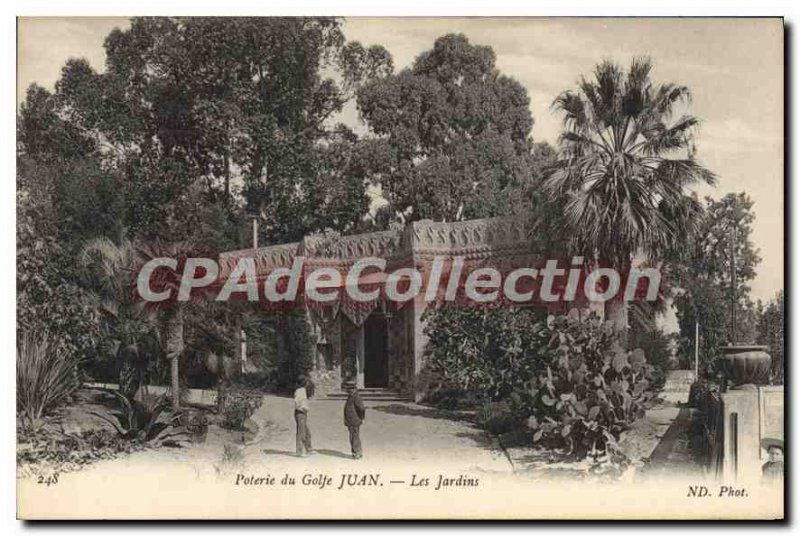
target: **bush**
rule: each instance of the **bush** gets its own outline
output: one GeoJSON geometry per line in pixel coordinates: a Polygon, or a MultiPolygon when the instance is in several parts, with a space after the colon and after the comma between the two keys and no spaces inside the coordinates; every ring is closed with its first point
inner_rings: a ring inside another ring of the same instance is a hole
{"type": "Polygon", "coordinates": [[[222,412],[221,426],[227,429],[241,431],[246,430],[245,423],[258,409],[263,403],[263,394],[257,391],[245,389],[233,389],[228,394],[222,412]]]}
{"type": "Polygon", "coordinates": [[[476,414],[476,422],[478,426],[492,434],[499,435],[519,429],[522,423],[522,419],[517,414],[509,403],[503,401],[501,402],[488,402],[481,405],[476,414]]]}
{"type": "Polygon", "coordinates": [[[41,426],[44,417],[53,409],[68,399],[79,386],[77,368],[81,360],[74,354],[45,334],[39,335],[28,332],[23,334],[18,341],[16,360],[17,398],[17,413],[23,427],[36,430],[41,426]]]}
{"type": "Polygon", "coordinates": [[[312,369],[315,352],[315,344],[303,311],[289,310],[273,314],[261,313],[248,318],[245,327],[247,333],[248,361],[269,376],[271,389],[280,392],[290,392],[294,390],[297,378],[301,373],[309,376],[312,369]]]}
{"type": "Polygon", "coordinates": [[[48,333],[51,341],[57,341],[68,353],[86,357],[92,353],[101,335],[101,318],[91,295],[75,283],[77,277],[74,259],[57,235],[62,223],[53,218],[47,195],[39,195],[20,188],[17,193],[17,254],[16,258],[17,312],[17,324],[22,332],[48,333]]]}
{"type": "Polygon", "coordinates": [[[613,451],[620,434],[642,415],[652,393],[653,366],[646,363],[644,350],[636,349],[629,353],[621,348],[618,334],[610,323],[603,323],[595,315],[581,320],[577,314],[543,318],[536,311],[509,308],[459,309],[445,307],[430,312],[426,329],[429,339],[426,353],[433,380],[428,383],[435,386],[429,399],[440,404],[458,406],[457,396],[483,402],[477,416],[478,424],[493,433],[504,433],[526,421],[534,442],[554,448],[563,448],[568,454],[577,458],[593,457],[619,458],[613,451]]]}
{"type": "Polygon", "coordinates": [[[630,345],[631,348],[641,348],[646,354],[648,364],[653,366],[651,388],[658,389],[662,387],[666,378],[666,372],[670,366],[670,362],[673,352],[673,347],[676,343],[675,337],[664,333],[661,329],[655,328],[647,328],[649,329],[631,330],[630,345]]]}
{"type": "Polygon", "coordinates": [[[541,313],[527,309],[517,309],[500,306],[484,308],[467,308],[450,306],[427,311],[425,332],[428,338],[425,354],[427,372],[431,377],[429,384],[451,395],[458,392],[471,395],[475,400],[500,401],[521,388],[533,377],[539,360],[538,353],[539,344],[536,339],[534,328],[542,318],[541,313]]]}
{"type": "Polygon", "coordinates": [[[274,371],[264,371],[262,372],[250,372],[239,375],[235,377],[232,383],[234,387],[253,391],[270,392],[274,391],[276,381],[274,371]]]}
{"type": "Polygon", "coordinates": [[[453,387],[438,385],[429,386],[424,401],[425,403],[439,408],[453,410],[472,409],[480,406],[481,402],[478,394],[472,391],[466,391],[457,387],[453,387]]]}
{"type": "Polygon", "coordinates": [[[78,470],[88,464],[101,460],[110,459],[142,449],[145,445],[124,439],[111,430],[103,429],[99,430],[87,430],[77,434],[34,433],[22,431],[18,434],[17,465],[24,467],[23,473],[34,474],[41,472],[52,475],[54,471],[61,472],[78,470]],[[47,465],[46,471],[41,471],[43,463],[47,465]]]}

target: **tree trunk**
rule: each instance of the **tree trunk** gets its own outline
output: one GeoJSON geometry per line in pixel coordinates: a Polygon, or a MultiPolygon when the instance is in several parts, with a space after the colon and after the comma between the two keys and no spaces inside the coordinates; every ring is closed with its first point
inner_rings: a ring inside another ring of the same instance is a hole
{"type": "Polygon", "coordinates": [[[612,322],[614,328],[619,334],[619,341],[623,348],[627,348],[628,328],[628,304],[623,300],[612,299],[605,303],[605,319],[612,322]]]}
{"type": "Polygon", "coordinates": [[[173,409],[176,411],[180,409],[180,393],[179,370],[179,358],[176,356],[171,359],[171,381],[172,401],[173,409]]]}
{"type": "Polygon", "coordinates": [[[180,395],[179,366],[180,358],[183,353],[184,346],[183,335],[183,311],[179,308],[165,312],[166,357],[170,360],[172,401],[174,410],[180,409],[180,395]]]}
{"type": "Polygon", "coordinates": [[[234,359],[234,369],[231,375],[235,378],[242,374],[244,371],[244,363],[245,357],[242,351],[243,350],[242,345],[243,341],[242,332],[242,320],[241,315],[237,315],[234,322],[233,328],[234,332],[233,335],[234,347],[233,351],[234,359]]]}
{"type": "Polygon", "coordinates": [[[222,353],[218,353],[216,357],[217,367],[217,410],[218,414],[222,414],[226,404],[228,380],[224,357],[222,353]]]}

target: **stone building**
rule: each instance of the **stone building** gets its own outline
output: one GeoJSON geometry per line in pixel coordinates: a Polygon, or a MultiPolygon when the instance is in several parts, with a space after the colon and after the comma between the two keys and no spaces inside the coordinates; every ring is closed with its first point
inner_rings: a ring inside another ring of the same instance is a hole
{"type": "MultiPolygon", "coordinates": [[[[451,223],[443,223],[426,220],[409,223],[402,229],[340,237],[321,235],[307,236],[301,242],[223,253],[220,257],[220,280],[225,279],[241,257],[254,257],[259,282],[275,267],[290,268],[296,256],[304,256],[304,273],[321,267],[333,267],[344,274],[359,258],[374,257],[386,259],[386,274],[400,267],[414,267],[426,278],[436,256],[450,261],[458,256],[471,266],[487,265],[500,270],[517,266],[537,266],[543,260],[526,225],[522,221],[500,218],[492,218],[451,223]]],[[[391,390],[406,397],[418,399],[424,395],[425,383],[422,374],[426,341],[423,314],[431,304],[422,299],[411,300],[401,305],[381,297],[368,303],[340,299],[324,305],[304,305],[312,332],[316,340],[316,356],[313,373],[316,384],[324,390],[338,390],[344,378],[356,378],[359,387],[391,390]]],[[[563,303],[553,307],[565,309],[563,303]]]]}

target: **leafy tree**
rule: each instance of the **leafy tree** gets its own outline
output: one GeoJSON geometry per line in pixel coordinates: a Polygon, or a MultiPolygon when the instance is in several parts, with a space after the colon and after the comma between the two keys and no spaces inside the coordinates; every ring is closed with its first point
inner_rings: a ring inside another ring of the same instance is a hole
{"type": "Polygon", "coordinates": [[[695,323],[700,323],[700,353],[703,360],[710,360],[717,356],[719,346],[733,342],[755,342],[757,322],[756,308],[749,296],[750,292],[749,282],[755,277],[755,268],[761,260],[750,238],[754,218],[752,201],[745,193],[735,194],[731,193],[716,201],[707,196],[699,223],[690,237],[689,245],[671,257],[665,268],[674,290],[674,301],[679,323],[682,353],[687,356],[694,355],[695,323]],[[733,341],[731,310],[734,303],[736,318],[736,341],[733,341]],[[735,284],[731,283],[733,252],[737,260],[735,284]]]}
{"type": "MultiPolygon", "coordinates": [[[[715,184],[715,177],[694,159],[694,132],[699,120],[686,113],[674,118],[681,105],[690,98],[688,87],[669,83],[656,85],[650,78],[652,65],[649,59],[635,59],[627,72],[614,63],[606,61],[597,65],[592,79],[581,78],[577,90],[568,90],[557,97],[553,105],[564,116],[564,129],[559,139],[560,163],[547,179],[546,186],[552,203],[559,205],[562,216],[558,221],[562,229],[561,235],[573,252],[582,254],[588,259],[598,258],[610,262],[618,269],[628,268],[634,255],[641,255],[652,261],[662,260],[671,249],[679,246],[697,223],[697,204],[686,188],[697,183],[715,184]]],[[[627,308],[623,302],[607,301],[607,315],[621,329],[628,326],[627,308]]]]}
{"type": "Polygon", "coordinates": [[[785,366],[784,362],[785,354],[785,295],[783,289],[766,305],[760,304],[759,317],[757,329],[757,343],[769,346],[773,364],[772,370],[773,382],[782,384],[784,380],[785,366]]]}
{"type": "Polygon", "coordinates": [[[515,80],[499,72],[495,65],[495,54],[490,47],[471,44],[464,35],[449,34],[437,39],[432,49],[421,54],[408,69],[365,85],[358,93],[358,109],[374,135],[368,156],[375,183],[379,183],[394,215],[404,222],[428,218],[446,221],[455,221],[507,213],[508,196],[504,195],[509,189],[526,183],[532,173],[530,132],[533,124],[526,89],[515,80]]]}
{"type": "Polygon", "coordinates": [[[70,353],[82,358],[92,356],[100,334],[100,319],[93,307],[90,295],[74,282],[74,267],[57,238],[56,227],[51,217],[47,199],[35,197],[26,190],[20,190],[17,195],[17,253],[16,257],[17,329],[25,333],[49,334],[50,346],[62,346],[70,353]]]}
{"type": "MultiPolygon", "coordinates": [[[[97,296],[99,290],[71,271],[88,241],[103,237],[111,244],[167,242],[203,244],[213,251],[238,248],[250,239],[243,236],[246,208],[262,218],[262,238],[281,243],[329,227],[344,231],[357,229],[368,209],[364,173],[360,170],[359,141],[353,133],[330,122],[363,82],[391,73],[391,57],[383,47],[346,42],[338,20],[327,18],[135,18],[127,30],[116,29],[106,37],[106,70],[98,73],[85,59],[71,59],[65,64],[53,94],[32,85],[18,115],[19,185],[47,217],[49,243],[62,247],[64,260],[56,265],[45,294],[30,286],[41,281],[27,245],[20,251],[21,307],[47,306],[59,284],[82,293],[79,282],[97,296]]],[[[163,321],[161,332],[177,336],[183,331],[184,313],[177,310],[163,321]]],[[[121,341],[131,323],[121,317],[111,320],[105,315],[111,341],[121,341]]],[[[88,294],[83,302],[75,299],[65,305],[95,304],[95,314],[103,310],[88,294]]],[[[35,245],[43,231],[22,229],[35,245]]],[[[183,347],[174,341],[162,341],[165,349],[183,347]]],[[[75,334],[90,334],[90,330],[75,329],[75,334]]],[[[41,314],[22,312],[25,319],[41,314]]]]}
{"type": "MultiPolygon", "coordinates": [[[[332,221],[337,225],[343,216],[329,214],[327,208],[341,212],[341,207],[330,205],[331,196],[312,195],[327,180],[331,148],[342,149],[343,138],[329,121],[364,81],[390,73],[391,58],[384,48],[345,41],[338,20],[325,18],[211,18],[136,18],[127,31],[115,30],[106,38],[107,70],[99,74],[83,59],[68,62],[56,87],[63,117],[89,140],[95,140],[107,161],[125,173],[129,180],[127,226],[134,235],[148,238],[175,235],[174,222],[185,214],[183,198],[190,189],[199,188],[209,206],[221,202],[222,209],[235,213],[234,201],[239,191],[250,209],[265,218],[264,234],[271,241],[287,241],[332,221]],[[273,223],[294,219],[299,222],[293,229],[272,228],[273,223]]],[[[364,215],[366,203],[358,196],[348,195],[348,211],[364,215]]],[[[342,188],[364,192],[364,182],[356,176],[342,188]]],[[[234,214],[228,214],[229,227],[238,222],[234,214]]]]}

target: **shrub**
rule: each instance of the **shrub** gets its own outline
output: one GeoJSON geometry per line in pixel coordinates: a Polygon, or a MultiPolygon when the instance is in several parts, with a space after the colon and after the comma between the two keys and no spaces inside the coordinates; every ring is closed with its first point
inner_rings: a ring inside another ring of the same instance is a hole
{"type": "Polygon", "coordinates": [[[282,392],[292,392],[299,374],[309,375],[312,369],[315,352],[315,343],[304,315],[301,311],[288,310],[272,314],[259,314],[247,319],[245,327],[247,334],[248,361],[270,377],[270,389],[282,392]]]}
{"type": "Polygon", "coordinates": [[[222,412],[221,426],[227,429],[241,431],[246,430],[245,423],[263,403],[263,394],[258,391],[238,388],[230,391],[227,396],[225,402],[222,412]]]}
{"type": "Polygon", "coordinates": [[[648,364],[653,365],[652,378],[652,388],[657,389],[663,386],[673,353],[673,348],[677,342],[675,336],[664,333],[660,328],[650,327],[646,329],[631,330],[631,336],[629,342],[631,348],[641,348],[646,354],[648,364]]]}
{"type": "Polygon", "coordinates": [[[92,353],[100,337],[102,324],[100,315],[90,294],[76,284],[76,267],[69,248],[65,248],[58,232],[63,222],[57,223],[52,214],[47,195],[38,195],[22,188],[17,191],[17,254],[16,258],[17,312],[17,324],[22,331],[48,334],[51,341],[56,341],[69,353],[85,357],[92,353]]]}
{"type": "Polygon", "coordinates": [[[18,341],[16,360],[17,392],[17,413],[24,428],[37,429],[41,426],[44,417],[54,408],[68,399],[78,387],[77,367],[81,360],[74,354],[53,340],[49,335],[28,332],[22,334],[18,341]]]}
{"type": "Polygon", "coordinates": [[[518,309],[502,306],[468,308],[448,306],[427,311],[425,332],[428,339],[425,359],[430,377],[428,383],[452,394],[459,391],[465,394],[471,393],[477,400],[499,401],[525,386],[534,375],[539,359],[539,343],[536,337],[535,327],[542,317],[541,313],[528,309],[518,309]]]}
{"type": "Polygon", "coordinates": [[[582,319],[576,314],[544,318],[536,311],[503,307],[461,309],[442,307],[429,313],[426,331],[429,338],[426,354],[434,388],[431,400],[457,405],[456,396],[469,396],[483,402],[476,419],[480,426],[494,433],[505,433],[525,421],[535,443],[554,448],[563,448],[570,455],[581,459],[591,454],[595,459],[620,459],[614,447],[621,433],[640,417],[652,396],[653,366],[646,362],[644,351],[638,348],[628,353],[621,347],[618,334],[610,323],[601,321],[595,315],[582,319]]]}
{"type": "Polygon", "coordinates": [[[452,410],[469,409],[480,407],[481,401],[478,394],[472,391],[466,391],[457,387],[446,386],[437,384],[429,386],[424,401],[427,404],[440,408],[452,410]]]}
{"type": "Polygon", "coordinates": [[[313,365],[315,348],[306,318],[303,313],[294,312],[290,314],[279,315],[278,326],[281,331],[281,343],[282,355],[277,372],[277,379],[278,387],[287,390],[293,390],[298,376],[302,374],[309,378],[313,365]]]}
{"type": "Polygon", "coordinates": [[[501,402],[488,402],[481,405],[476,414],[476,423],[482,428],[492,434],[499,435],[519,429],[522,421],[508,402],[503,401],[501,402]]]}
{"type": "Polygon", "coordinates": [[[274,371],[262,371],[258,372],[250,372],[238,375],[233,379],[232,383],[235,388],[240,388],[253,391],[270,392],[274,391],[276,381],[274,371]]]}
{"type": "Polygon", "coordinates": [[[22,474],[37,474],[41,472],[52,475],[54,471],[61,472],[78,470],[93,462],[112,458],[143,449],[144,445],[124,439],[111,430],[103,429],[101,430],[87,430],[78,434],[46,433],[41,432],[33,433],[21,430],[18,436],[17,464],[22,467],[22,474]],[[43,470],[43,465],[48,466],[43,470]]]}

